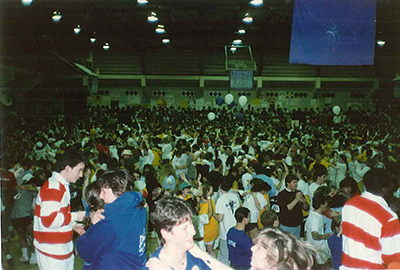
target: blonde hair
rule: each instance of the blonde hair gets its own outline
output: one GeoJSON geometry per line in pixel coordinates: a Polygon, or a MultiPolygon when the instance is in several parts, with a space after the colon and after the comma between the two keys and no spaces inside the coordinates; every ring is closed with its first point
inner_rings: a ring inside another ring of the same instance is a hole
{"type": "Polygon", "coordinates": [[[285,232],[277,228],[264,228],[254,240],[254,244],[259,245],[264,251],[265,249],[267,263],[270,268],[281,270],[310,270],[316,263],[316,251],[307,243],[301,241],[296,238],[291,233],[285,232]]]}

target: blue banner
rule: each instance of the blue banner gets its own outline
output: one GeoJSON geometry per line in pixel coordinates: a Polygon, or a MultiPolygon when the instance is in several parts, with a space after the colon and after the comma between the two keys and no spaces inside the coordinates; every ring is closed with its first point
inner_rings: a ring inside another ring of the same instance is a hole
{"type": "Polygon", "coordinates": [[[295,63],[317,65],[374,65],[375,35],[376,0],[296,0],[294,7],[292,29],[290,55],[289,63],[295,63]]]}

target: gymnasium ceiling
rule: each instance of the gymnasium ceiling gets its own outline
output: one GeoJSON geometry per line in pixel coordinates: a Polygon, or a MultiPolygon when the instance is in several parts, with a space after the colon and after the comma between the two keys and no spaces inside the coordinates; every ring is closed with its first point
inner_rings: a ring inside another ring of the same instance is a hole
{"type": "MultiPolygon", "coordinates": [[[[260,7],[251,7],[248,0],[149,0],[148,5],[138,5],[135,0],[34,0],[30,6],[23,6],[20,0],[0,0],[1,21],[0,36],[0,64],[36,72],[71,73],[80,73],[77,69],[67,64],[68,61],[80,63],[90,67],[91,63],[89,55],[93,52],[95,69],[97,59],[104,59],[97,66],[123,66],[129,58],[136,64],[131,64],[130,71],[112,71],[116,73],[128,73],[144,75],[184,74],[203,75],[220,75],[224,68],[224,46],[230,44],[238,36],[236,32],[243,25],[247,34],[240,36],[245,45],[250,45],[257,63],[259,75],[263,74],[264,67],[288,66],[293,5],[294,0],[264,0],[264,5],[260,7]],[[166,45],[161,42],[162,37],[154,32],[156,24],[163,24],[172,43],[166,45]],[[158,23],[148,23],[146,19],[150,11],[156,12],[159,19],[158,23]],[[247,11],[254,17],[254,23],[244,25],[241,20],[247,11]],[[54,23],[51,18],[54,10],[58,10],[64,15],[60,22],[54,23]],[[79,24],[83,31],[78,35],[74,35],[73,28],[79,24]],[[93,45],[88,41],[95,31],[97,40],[93,45]],[[106,53],[102,47],[106,41],[112,46],[106,53]],[[183,58],[191,60],[186,68],[183,58]],[[192,66],[198,67],[189,71],[192,66]]],[[[378,0],[377,8],[376,29],[377,39],[383,39],[387,42],[383,48],[377,47],[374,71],[365,76],[393,77],[400,64],[400,0],[378,0]]],[[[99,69],[101,74],[108,71],[99,69]]]]}

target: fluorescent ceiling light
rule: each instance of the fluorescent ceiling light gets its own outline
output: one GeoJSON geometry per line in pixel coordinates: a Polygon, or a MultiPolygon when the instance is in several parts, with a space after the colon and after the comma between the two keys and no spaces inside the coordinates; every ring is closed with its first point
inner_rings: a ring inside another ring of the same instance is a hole
{"type": "Polygon", "coordinates": [[[59,22],[61,20],[62,16],[60,12],[58,11],[54,11],[52,16],[52,20],[55,22],[59,22]]]}
{"type": "Polygon", "coordinates": [[[235,39],[234,41],[233,39],[233,44],[241,44],[242,42],[242,40],[240,39],[235,39]]]}
{"type": "Polygon", "coordinates": [[[148,3],[148,1],[146,0],[137,0],[137,2],[139,5],[143,5],[148,3]]]}
{"type": "Polygon", "coordinates": [[[158,21],[158,18],[155,12],[151,12],[147,18],[148,22],[154,22],[158,21]]]}
{"type": "Polygon", "coordinates": [[[165,25],[157,25],[157,28],[155,30],[156,33],[160,34],[164,34],[166,32],[164,26],[165,25]]]}
{"type": "Polygon", "coordinates": [[[262,6],[263,4],[263,0],[253,0],[249,2],[251,3],[250,4],[254,6],[262,6]]]}
{"type": "Polygon", "coordinates": [[[248,23],[252,23],[253,21],[253,17],[251,17],[249,13],[246,13],[244,19],[243,17],[243,22],[248,23]]]}
{"type": "Polygon", "coordinates": [[[97,40],[96,39],[95,37],[91,37],[90,40],[91,43],[93,43],[97,40]]]}
{"type": "Polygon", "coordinates": [[[74,33],[77,34],[79,34],[81,30],[81,29],[80,25],[77,25],[74,29],[74,33]]]}
{"type": "Polygon", "coordinates": [[[238,30],[238,33],[241,34],[245,34],[246,32],[247,31],[243,28],[242,28],[238,30]]]}
{"type": "Polygon", "coordinates": [[[382,40],[378,40],[377,43],[378,46],[383,47],[384,46],[386,42],[382,40]]]}
{"type": "Polygon", "coordinates": [[[103,46],[104,51],[105,50],[108,50],[110,47],[109,43],[105,43],[103,46]]]}
{"type": "Polygon", "coordinates": [[[34,0],[21,0],[22,5],[26,6],[30,6],[33,1],[34,0]]]}
{"type": "Polygon", "coordinates": [[[165,37],[162,41],[162,43],[166,44],[170,43],[170,39],[166,38],[165,37]]]}

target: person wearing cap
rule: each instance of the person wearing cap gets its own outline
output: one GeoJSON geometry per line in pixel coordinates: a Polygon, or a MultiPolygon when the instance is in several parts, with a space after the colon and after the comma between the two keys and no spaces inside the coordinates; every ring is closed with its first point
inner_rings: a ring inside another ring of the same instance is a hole
{"type": "Polygon", "coordinates": [[[191,190],[192,185],[187,182],[183,182],[179,187],[179,191],[182,193],[177,196],[177,197],[182,199],[186,201],[192,198],[191,194],[191,190]]]}
{"type": "Polygon", "coordinates": [[[28,173],[23,176],[22,183],[19,185],[17,190],[18,192],[14,197],[15,200],[14,203],[11,216],[11,221],[13,226],[17,231],[19,238],[19,242],[22,254],[22,256],[19,260],[20,262],[25,263],[30,261],[32,265],[36,263],[36,257],[35,250],[32,250],[31,259],[29,258],[27,236],[28,232],[31,236],[33,234],[32,230],[32,226],[33,212],[32,203],[35,197],[37,192],[36,188],[31,185],[31,180],[35,177],[30,173],[28,173]]]}

